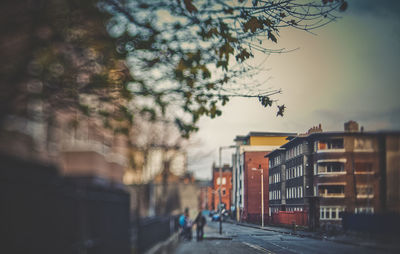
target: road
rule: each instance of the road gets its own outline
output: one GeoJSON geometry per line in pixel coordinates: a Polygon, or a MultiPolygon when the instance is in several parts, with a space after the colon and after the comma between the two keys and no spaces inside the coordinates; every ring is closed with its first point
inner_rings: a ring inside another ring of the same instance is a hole
{"type": "MultiPolygon", "coordinates": [[[[291,254],[308,253],[359,253],[367,254],[372,253],[389,253],[382,250],[375,249],[366,247],[340,243],[325,240],[321,240],[269,231],[232,224],[224,223],[223,228],[224,235],[231,237],[231,240],[207,240],[200,242],[185,242],[180,245],[176,252],[177,254],[190,253],[239,253],[287,253],[291,254]]],[[[218,229],[218,222],[208,222],[209,231],[217,235],[218,229]]]]}

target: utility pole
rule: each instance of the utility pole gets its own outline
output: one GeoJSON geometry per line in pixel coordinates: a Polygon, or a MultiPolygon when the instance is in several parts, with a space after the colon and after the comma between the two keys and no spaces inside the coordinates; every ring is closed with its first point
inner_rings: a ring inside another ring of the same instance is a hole
{"type": "Polygon", "coordinates": [[[261,213],[262,227],[264,227],[264,190],[263,185],[264,187],[263,180],[263,169],[259,169],[261,170],[261,213]]]}
{"type": "Polygon", "coordinates": [[[233,145],[231,146],[219,147],[219,187],[218,191],[219,197],[219,208],[218,206],[219,214],[219,234],[222,234],[222,208],[221,210],[222,200],[221,192],[222,186],[222,164],[221,159],[222,149],[226,149],[235,148],[237,147],[233,145]]]}

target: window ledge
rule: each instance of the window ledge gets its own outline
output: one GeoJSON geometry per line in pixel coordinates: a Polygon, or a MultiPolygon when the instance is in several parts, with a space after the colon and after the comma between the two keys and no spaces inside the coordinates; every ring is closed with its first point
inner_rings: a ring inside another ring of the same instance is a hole
{"type": "Polygon", "coordinates": [[[352,151],[357,152],[367,152],[372,153],[370,152],[375,152],[374,149],[355,149],[352,151]]]}
{"type": "Polygon", "coordinates": [[[362,172],[364,171],[357,171],[355,172],[354,173],[354,174],[359,175],[373,175],[376,173],[373,171],[370,172],[366,171],[362,172]]]}
{"type": "Polygon", "coordinates": [[[374,198],[374,195],[359,195],[361,194],[357,195],[357,198],[360,199],[370,199],[374,198]]]}
{"type": "Polygon", "coordinates": [[[327,149],[317,150],[317,153],[338,153],[345,152],[345,149],[343,148],[339,149],[327,149]]]}
{"type": "Polygon", "coordinates": [[[340,175],[344,175],[348,172],[344,171],[340,171],[342,172],[329,172],[319,173],[316,175],[321,176],[327,176],[340,175]]]}
{"type": "Polygon", "coordinates": [[[321,195],[318,197],[327,198],[345,198],[345,197],[344,193],[343,195],[321,195]]]}

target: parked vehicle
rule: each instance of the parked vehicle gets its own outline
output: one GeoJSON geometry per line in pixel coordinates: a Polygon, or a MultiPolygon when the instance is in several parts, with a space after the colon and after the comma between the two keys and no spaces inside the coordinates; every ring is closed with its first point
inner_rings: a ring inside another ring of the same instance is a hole
{"type": "Polygon", "coordinates": [[[212,218],[215,213],[216,215],[216,211],[211,210],[209,213],[209,217],[211,217],[212,218]]]}
{"type": "MultiPolygon", "coordinates": [[[[211,221],[219,221],[221,218],[221,217],[220,213],[216,212],[213,212],[213,213],[211,217],[211,221]]],[[[229,211],[228,211],[224,209],[221,212],[222,216],[222,221],[225,221],[228,217],[229,219],[229,211]]]]}
{"type": "Polygon", "coordinates": [[[212,216],[211,221],[219,221],[220,219],[220,215],[218,213],[214,213],[212,216]]]}

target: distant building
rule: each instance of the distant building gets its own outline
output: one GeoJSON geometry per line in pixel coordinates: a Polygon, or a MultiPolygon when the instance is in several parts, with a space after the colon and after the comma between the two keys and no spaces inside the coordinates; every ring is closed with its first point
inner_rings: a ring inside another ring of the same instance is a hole
{"type": "Polygon", "coordinates": [[[322,132],[321,127],[312,129],[306,134],[297,136],[278,149],[266,155],[270,162],[269,180],[270,214],[279,211],[307,211],[310,228],[325,224],[337,224],[341,222],[341,216],[344,211],[352,213],[369,213],[400,212],[399,184],[400,180],[400,132],[369,132],[359,131],[357,122],[351,121],[346,123],[344,132],[322,132]]]}
{"type": "Polygon", "coordinates": [[[212,193],[212,186],[210,181],[208,180],[199,180],[195,182],[199,183],[198,184],[200,189],[199,204],[199,209],[204,210],[210,210],[210,202],[213,202],[209,200],[210,198],[210,193],[212,193]]]}
{"type": "Polygon", "coordinates": [[[139,147],[131,148],[128,154],[130,155],[131,163],[125,170],[123,181],[125,185],[134,184],[148,183],[151,181],[157,176],[166,168],[174,175],[180,177],[184,176],[188,173],[187,168],[187,152],[178,148],[173,147],[157,146],[155,145],[143,148],[139,147]]]}
{"type": "Polygon", "coordinates": [[[220,167],[213,164],[212,168],[212,172],[213,180],[212,178],[213,185],[212,196],[213,200],[211,203],[211,210],[218,210],[218,206],[220,202],[219,197],[219,189],[221,192],[221,201],[224,205],[226,210],[230,210],[232,205],[231,201],[232,197],[232,167],[227,164],[223,165],[221,169],[222,171],[222,177],[220,177],[220,167]]]}
{"type": "Polygon", "coordinates": [[[233,202],[237,221],[259,222],[261,218],[261,170],[263,173],[264,179],[263,183],[264,195],[264,218],[266,219],[268,215],[268,203],[269,199],[268,192],[268,160],[263,156],[267,153],[272,151],[287,142],[287,137],[296,135],[296,133],[255,132],[251,132],[245,136],[237,136],[234,141],[236,142],[236,151],[233,157],[233,202]]]}

